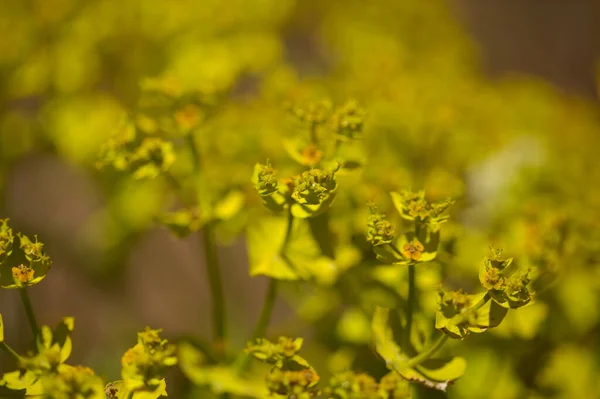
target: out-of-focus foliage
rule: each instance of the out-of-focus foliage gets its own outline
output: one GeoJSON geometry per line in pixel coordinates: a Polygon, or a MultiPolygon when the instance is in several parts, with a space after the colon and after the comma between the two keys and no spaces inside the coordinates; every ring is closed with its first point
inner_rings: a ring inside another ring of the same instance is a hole
{"type": "MultiPolygon", "coordinates": [[[[242,236],[248,244],[250,274],[294,281],[281,290],[293,309],[310,323],[319,352],[307,357],[329,383],[331,397],[385,397],[392,392],[403,398],[405,385],[373,354],[370,321],[382,309],[405,307],[408,293],[407,264],[420,261],[416,283],[421,318],[415,314],[415,343],[430,342],[434,325],[450,337],[463,339],[451,352],[467,362],[465,373],[446,393],[453,398],[593,397],[600,396],[598,350],[600,271],[600,168],[596,159],[600,141],[599,105],[564,95],[543,82],[523,76],[491,81],[482,76],[472,46],[443,1],[343,1],[241,0],[224,1],[0,0],[0,189],[4,197],[12,167],[32,154],[51,153],[94,178],[107,200],[69,239],[82,255],[81,264],[97,274],[112,275],[114,259],[128,250],[132,238],[159,223],[181,236],[212,228],[221,243],[242,236]],[[515,262],[493,257],[484,258],[490,243],[506,249],[515,262]],[[289,243],[286,237],[286,211],[294,217],[289,243]],[[473,308],[484,290],[490,298],[480,309],[473,308]],[[446,218],[447,197],[454,198],[450,219],[446,218]],[[369,212],[369,201],[376,201],[380,210],[369,212]],[[406,233],[416,223],[426,227],[406,233]],[[367,371],[372,377],[348,371],[367,371]]],[[[5,374],[3,384],[10,389],[39,392],[42,386],[68,395],[68,387],[89,385],[92,398],[100,381],[89,370],[65,365],[63,357],[40,358],[56,349],[52,334],[21,374],[5,374]],[[50,365],[56,377],[50,381],[39,373],[41,363],[50,365]]],[[[37,239],[14,233],[0,219],[0,285],[23,290],[41,280],[51,266],[37,239]]],[[[179,346],[177,356],[189,381],[213,391],[260,397],[266,385],[247,384],[266,370],[254,366],[247,375],[215,361],[196,348],[179,346]]],[[[171,349],[152,353],[142,338],[123,363],[124,389],[161,394],[164,384],[158,375],[138,385],[140,369],[158,371],[174,362],[171,349]]],[[[311,393],[316,375],[275,367],[266,386],[273,393],[311,393]]],[[[396,344],[381,323],[375,346],[396,344]]],[[[403,368],[400,375],[423,372],[403,368]]]]}

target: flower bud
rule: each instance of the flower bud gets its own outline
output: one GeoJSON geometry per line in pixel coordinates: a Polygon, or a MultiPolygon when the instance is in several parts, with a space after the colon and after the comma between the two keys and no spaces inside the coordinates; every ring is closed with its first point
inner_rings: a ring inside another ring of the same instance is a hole
{"type": "Polygon", "coordinates": [[[366,239],[371,245],[376,246],[390,243],[394,240],[395,231],[393,225],[386,219],[386,215],[379,213],[377,207],[371,203],[370,208],[369,222],[368,222],[366,239]]]}
{"type": "Polygon", "coordinates": [[[362,132],[364,123],[364,115],[365,113],[363,109],[359,107],[356,101],[350,100],[336,110],[330,120],[332,130],[340,137],[348,139],[355,139],[359,138],[362,132]]]}
{"type": "Polygon", "coordinates": [[[252,180],[260,196],[268,196],[277,192],[278,186],[278,180],[276,175],[276,171],[271,165],[269,161],[265,165],[256,163],[252,180]]]}
{"type": "Polygon", "coordinates": [[[302,173],[294,178],[294,187],[292,193],[292,199],[299,204],[304,205],[319,205],[325,201],[333,192],[337,188],[337,184],[334,173],[325,171],[318,169],[312,169],[302,173]]]}

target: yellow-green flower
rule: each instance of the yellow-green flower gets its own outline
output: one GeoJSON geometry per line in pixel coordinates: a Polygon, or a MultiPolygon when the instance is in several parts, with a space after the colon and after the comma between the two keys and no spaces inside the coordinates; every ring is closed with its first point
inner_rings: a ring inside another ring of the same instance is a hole
{"type": "Polygon", "coordinates": [[[375,205],[370,205],[369,223],[368,224],[366,238],[369,243],[374,246],[390,243],[394,240],[395,230],[392,224],[387,220],[385,215],[380,213],[375,205]]]}
{"type": "Polygon", "coordinates": [[[425,200],[421,199],[420,200],[412,201],[408,204],[409,215],[415,218],[420,217],[418,218],[424,219],[428,217],[429,215],[428,203],[425,200]]]}
{"type": "Polygon", "coordinates": [[[505,278],[501,274],[499,269],[492,267],[487,269],[486,269],[481,280],[482,286],[488,290],[499,290],[503,288],[505,284],[505,278]]]}
{"type": "Polygon", "coordinates": [[[424,248],[423,244],[416,239],[404,245],[402,251],[403,256],[410,260],[417,261],[421,259],[424,248]]]}
{"type": "Polygon", "coordinates": [[[20,265],[12,268],[12,273],[15,280],[22,284],[25,284],[30,282],[33,278],[35,271],[32,269],[22,264],[20,265]]]}

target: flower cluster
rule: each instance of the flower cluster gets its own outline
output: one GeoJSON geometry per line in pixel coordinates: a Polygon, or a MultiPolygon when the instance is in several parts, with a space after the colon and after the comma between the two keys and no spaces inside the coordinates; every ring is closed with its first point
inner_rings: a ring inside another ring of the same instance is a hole
{"type": "Polygon", "coordinates": [[[319,377],[312,369],[308,368],[300,370],[284,370],[277,368],[273,368],[266,377],[268,390],[272,394],[282,395],[287,398],[292,397],[300,399],[308,399],[314,397],[314,391],[310,389],[319,382],[319,377]]]}
{"type": "Polygon", "coordinates": [[[393,371],[383,376],[378,384],[372,376],[362,373],[356,373],[351,371],[347,371],[334,376],[330,380],[329,387],[324,390],[330,398],[335,399],[410,399],[411,397],[408,381],[404,379],[397,373],[393,371]]]}
{"type": "Polygon", "coordinates": [[[41,378],[44,391],[51,397],[55,399],[69,399],[73,398],[90,399],[105,399],[104,383],[100,377],[96,375],[92,369],[82,366],[72,366],[63,364],[59,366],[55,375],[46,375],[41,378]]]}
{"type": "Polygon", "coordinates": [[[176,364],[178,359],[174,356],[176,348],[165,339],[161,339],[159,334],[162,330],[153,330],[148,327],[142,332],[138,333],[138,343],[133,347],[126,351],[121,360],[122,366],[122,376],[125,388],[130,392],[146,392],[155,393],[164,389],[164,375],[167,368],[176,364]]]}
{"type": "MultiPolygon", "coordinates": [[[[439,243],[439,224],[443,218],[448,217],[432,213],[422,219],[418,218],[409,218],[413,228],[397,236],[394,228],[385,215],[379,212],[377,208],[373,203],[369,203],[369,215],[366,236],[368,242],[373,246],[373,250],[380,261],[389,264],[413,264],[431,261],[436,257],[439,243]]],[[[428,209],[434,209],[424,199],[424,193],[417,194],[405,192],[402,197],[392,191],[391,196],[395,206],[401,215],[406,219],[405,211],[409,208],[416,198],[421,198],[421,203],[428,209]]],[[[452,203],[449,199],[446,203],[452,203]]]]}
{"type": "Polygon", "coordinates": [[[450,199],[434,203],[428,202],[425,198],[425,191],[415,192],[407,190],[400,193],[392,193],[392,198],[396,207],[403,218],[407,220],[435,225],[447,221],[449,216],[445,213],[454,202],[450,199]]]}
{"type": "Polygon", "coordinates": [[[110,166],[119,171],[129,172],[136,179],[151,179],[170,169],[176,158],[172,143],[156,135],[142,133],[135,123],[129,120],[125,120],[110,139],[103,145],[97,165],[98,168],[104,168],[110,166]]]}
{"type": "Polygon", "coordinates": [[[303,338],[298,338],[282,337],[284,336],[278,338],[277,343],[273,343],[266,339],[262,338],[257,339],[254,343],[249,343],[246,348],[246,353],[250,354],[257,359],[272,364],[282,364],[287,359],[293,358],[301,349],[303,342],[303,338]]]}
{"type": "Polygon", "coordinates": [[[272,395],[282,395],[285,397],[293,397],[307,399],[312,397],[318,392],[315,388],[320,378],[314,369],[310,366],[306,360],[297,354],[302,347],[303,339],[299,338],[279,337],[277,343],[273,343],[266,339],[262,338],[257,339],[254,343],[249,343],[246,349],[246,353],[250,354],[257,359],[269,364],[273,365],[267,376],[267,388],[272,395]]]}
{"type": "Polygon", "coordinates": [[[504,258],[502,255],[502,250],[491,248],[491,252],[490,256],[486,257],[480,268],[479,274],[479,278],[482,285],[490,294],[493,300],[501,306],[516,309],[532,303],[535,294],[530,287],[531,279],[531,269],[520,269],[513,266],[513,258],[504,258]]]}
{"type": "Polygon", "coordinates": [[[367,228],[367,233],[366,238],[369,243],[374,246],[377,246],[391,243],[395,236],[395,231],[394,227],[387,219],[386,215],[379,212],[377,206],[373,204],[370,204],[370,210],[367,228]]]}
{"type": "Polygon", "coordinates": [[[319,205],[328,200],[330,196],[334,195],[337,188],[337,183],[335,177],[335,171],[331,172],[318,169],[311,169],[298,175],[293,178],[293,190],[291,196],[294,201],[301,205],[319,205]]]}
{"type": "Polygon", "coordinates": [[[278,181],[275,169],[271,165],[268,160],[265,165],[256,163],[252,180],[260,196],[268,196],[273,194],[277,191],[278,187],[278,181]]]}
{"type": "Polygon", "coordinates": [[[335,110],[330,119],[330,123],[334,132],[336,133],[336,136],[342,139],[352,139],[352,140],[360,138],[363,130],[365,110],[359,107],[357,102],[353,100],[350,100],[335,110]]]}
{"type": "Polygon", "coordinates": [[[304,106],[300,105],[295,105],[292,109],[293,114],[302,122],[312,128],[318,125],[323,124],[326,122],[331,112],[332,106],[332,102],[325,100],[317,102],[310,102],[304,106]]]}
{"type": "Polygon", "coordinates": [[[18,288],[30,286],[36,284],[44,278],[53,263],[44,250],[44,244],[38,240],[36,235],[32,241],[26,234],[18,233],[14,233],[12,229],[8,224],[8,219],[0,219],[0,286],[7,288],[18,288]],[[18,241],[18,247],[14,246],[18,241]]]}

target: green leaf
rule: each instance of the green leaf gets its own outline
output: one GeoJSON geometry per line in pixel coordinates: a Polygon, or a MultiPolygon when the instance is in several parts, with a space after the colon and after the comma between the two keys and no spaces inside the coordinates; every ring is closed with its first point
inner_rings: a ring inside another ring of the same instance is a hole
{"type": "Polygon", "coordinates": [[[370,321],[363,311],[358,308],[350,308],[343,313],[337,325],[336,331],[338,336],[344,341],[356,344],[364,344],[369,343],[371,336],[370,321]]]}
{"type": "Polygon", "coordinates": [[[134,392],[133,399],[156,399],[160,397],[164,397],[168,396],[166,389],[166,383],[165,379],[160,379],[162,380],[157,381],[158,383],[154,391],[150,392],[148,391],[144,391],[134,392]]]}
{"type": "Polygon", "coordinates": [[[9,389],[16,391],[25,390],[27,395],[41,395],[44,393],[41,381],[38,380],[38,376],[34,373],[30,371],[22,372],[17,370],[12,372],[5,373],[0,382],[0,385],[2,385],[9,389]]]}
{"type": "Polygon", "coordinates": [[[165,225],[172,233],[181,238],[189,235],[201,229],[203,224],[202,218],[198,216],[198,212],[190,209],[184,209],[177,211],[164,213],[160,216],[158,218],[159,223],[165,225]]]}
{"type": "Polygon", "coordinates": [[[459,313],[453,313],[457,311],[451,309],[443,310],[439,310],[436,314],[435,328],[441,331],[456,339],[462,339],[471,332],[477,333],[481,333],[485,331],[489,328],[497,327],[502,321],[507,313],[507,309],[504,308],[488,298],[484,304],[476,310],[473,308],[485,298],[486,292],[473,295],[468,295],[470,306],[459,313]]]}
{"type": "Polygon", "coordinates": [[[301,165],[311,167],[317,165],[321,159],[323,154],[314,144],[302,139],[284,139],[283,144],[284,148],[290,157],[301,165]]]}
{"type": "Polygon", "coordinates": [[[37,340],[37,344],[40,351],[45,348],[47,349],[57,344],[60,349],[60,362],[63,363],[69,358],[72,350],[72,345],[71,334],[74,328],[74,317],[65,317],[58,325],[53,332],[49,327],[45,326],[42,327],[37,340]]]}
{"type": "Polygon", "coordinates": [[[375,254],[377,259],[382,262],[388,264],[409,264],[406,260],[392,244],[384,244],[382,245],[378,245],[373,247],[373,251],[375,254]]]}
{"type": "Polygon", "coordinates": [[[508,312],[507,308],[503,307],[493,300],[489,300],[482,307],[477,310],[475,321],[477,327],[484,329],[491,328],[499,326],[506,316],[508,312]]]}
{"type": "Polygon", "coordinates": [[[249,228],[247,235],[250,263],[250,276],[263,275],[282,280],[315,279],[322,284],[330,284],[337,278],[338,268],[333,260],[322,255],[318,244],[312,236],[305,220],[294,220],[291,236],[284,255],[280,254],[287,228],[287,219],[278,217],[267,217],[249,228]]]}
{"type": "Polygon", "coordinates": [[[448,385],[463,375],[466,368],[466,362],[463,358],[457,357],[446,359],[429,359],[418,365],[411,367],[409,362],[410,360],[402,351],[400,347],[393,339],[393,333],[389,325],[389,309],[377,307],[375,311],[372,323],[372,329],[374,342],[376,352],[383,358],[386,363],[387,367],[398,372],[402,377],[410,381],[419,383],[434,389],[445,391],[448,385]]]}
{"type": "MultiPolygon", "coordinates": [[[[153,381],[156,385],[156,388],[152,391],[142,390],[133,392],[132,399],[156,399],[160,397],[164,397],[168,396],[166,389],[166,383],[165,379],[153,381]]],[[[129,399],[129,394],[131,393],[131,389],[128,389],[124,381],[120,380],[112,383],[117,390],[115,398],[118,399],[129,399]]]]}
{"type": "Polygon", "coordinates": [[[214,216],[221,220],[228,220],[232,218],[238,214],[243,207],[245,201],[245,197],[242,191],[238,190],[232,190],[214,206],[214,216]]]}
{"type": "Polygon", "coordinates": [[[402,195],[400,193],[396,192],[390,192],[390,195],[392,199],[393,205],[394,205],[396,209],[404,219],[410,220],[414,220],[415,218],[411,216],[406,212],[406,208],[404,204],[404,199],[402,195]]]}
{"type": "Polygon", "coordinates": [[[1,344],[4,340],[4,326],[2,316],[0,313],[0,342],[1,344]]]}
{"type": "MultiPolygon", "coordinates": [[[[308,218],[317,216],[323,213],[328,210],[331,204],[336,196],[336,191],[332,191],[324,201],[318,204],[310,205],[312,204],[300,204],[296,203],[292,204],[292,215],[297,218],[308,218]]],[[[337,184],[335,189],[337,191],[337,184]]]]}
{"type": "Polygon", "coordinates": [[[261,200],[264,206],[268,209],[276,213],[281,212],[285,209],[286,201],[285,196],[278,192],[265,196],[261,196],[261,200]]]}
{"type": "Polygon", "coordinates": [[[445,390],[448,385],[465,374],[466,368],[466,359],[459,357],[452,357],[454,358],[440,359],[430,359],[415,367],[415,373],[407,373],[405,378],[411,379],[414,378],[425,385],[438,390],[445,390]]]}
{"type": "Polygon", "coordinates": [[[202,386],[208,386],[215,394],[228,393],[238,396],[257,398],[264,398],[268,397],[268,392],[262,381],[255,379],[249,380],[239,376],[235,370],[224,366],[214,365],[207,364],[207,360],[204,354],[192,345],[186,342],[182,342],[178,347],[178,355],[180,367],[185,376],[191,380],[195,385],[202,386]]]}

